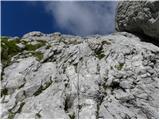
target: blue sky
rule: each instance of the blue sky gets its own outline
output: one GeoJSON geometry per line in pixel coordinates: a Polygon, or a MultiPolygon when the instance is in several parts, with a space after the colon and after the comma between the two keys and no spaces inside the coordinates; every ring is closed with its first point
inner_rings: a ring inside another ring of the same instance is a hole
{"type": "Polygon", "coordinates": [[[5,36],[21,36],[26,33],[28,32],[35,31],[40,31],[44,33],[48,33],[59,32],[66,34],[83,35],[81,36],[96,34],[108,34],[114,31],[114,19],[116,6],[116,2],[111,1],[99,2],[59,2],[35,1],[27,1],[29,2],[21,1],[2,1],[1,4],[1,34],[5,36]]]}

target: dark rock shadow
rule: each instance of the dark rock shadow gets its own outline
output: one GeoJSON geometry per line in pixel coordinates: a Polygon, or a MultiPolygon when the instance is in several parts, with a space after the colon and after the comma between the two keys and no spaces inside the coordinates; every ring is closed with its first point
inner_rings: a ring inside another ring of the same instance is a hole
{"type": "Polygon", "coordinates": [[[140,38],[140,39],[142,42],[146,42],[151,43],[159,47],[159,38],[154,38],[146,35],[142,32],[133,32],[127,31],[125,32],[131,33],[135,35],[140,38]]]}

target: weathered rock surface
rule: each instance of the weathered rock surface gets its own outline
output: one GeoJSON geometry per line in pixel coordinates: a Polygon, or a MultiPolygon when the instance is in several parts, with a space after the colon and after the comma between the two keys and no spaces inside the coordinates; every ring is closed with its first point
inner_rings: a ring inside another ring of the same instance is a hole
{"type": "MultiPolygon", "coordinates": [[[[159,70],[158,66],[159,60],[159,48],[151,43],[141,42],[139,38],[132,34],[125,32],[118,32],[110,35],[102,36],[96,36],[82,37],[57,34],[42,34],[38,32],[37,35],[31,33],[19,40],[17,44],[23,44],[19,46],[15,48],[23,46],[23,49],[18,49],[18,53],[12,55],[11,58],[3,68],[2,72],[1,91],[1,118],[107,118],[158,118],[159,111],[158,110],[158,103],[159,99],[158,95],[159,87],[158,83],[159,79],[159,70]],[[47,39],[41,39],[45,37],[47,39]]],[[[5,46],[5,43],[1,43],[5,46]]]]}
{"type": "Polygon", "coordinates": [[[79,118],[83,119],[90,118],[102,118],[109,119],[117,118],[121,119],[130,118],[152,118],[159,119],[159,48],[153,44],[152,40],[158,41],[158,18],[158,1],[126,1],[124,2],[119,2],[117,11],[116,22],[118,31],[129,31],[127,32],[118,32],[108,35],[101,36],[97,35],[84,37],[68,35],[64,35],[60,33],[46,34],[36,31],[25,34],[22,38],[14,37],[15,38],[2,37],[1,40],[2,52],[1,79],[1,83],[0,114],[1,118],[54,118],[63,118],[70,119],[79,118]],[[137,33],[149,36],[147,41],[151,42],[151,43],[143,42],[142,38],[130,33],[137,33]]]}
{"type": "Polygon", "coordinates": [[[116,19],[116,29],[119,31],[129,31],[127,32],[142,34],[142,33],[146,35],[156,39],[156,41],[158,41],[159,35],[159,1],[157,0],[151,0],[147,1],[147,0],[145,1],[122,1],[118,3],[116,19]]]}

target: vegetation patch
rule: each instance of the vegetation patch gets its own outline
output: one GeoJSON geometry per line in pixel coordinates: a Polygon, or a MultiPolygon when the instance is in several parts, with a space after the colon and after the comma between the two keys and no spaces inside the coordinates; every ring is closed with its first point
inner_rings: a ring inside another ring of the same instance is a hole
{"type": "Polygon", "coordinates": [[[38,119],[42,117],[40,114],[41,113],[36,113],[35,115],[37,119],[38,117],[38,119]]]}
{"type": "Polygon", "coordinates": [[[42,41],[35,44],[32,44],[25,41],[23,41],[23,43],[25,46],[25,50],[30,51],[34,51],[39,48],[45,45],[46,43],[44,40],[42,43],[42,41]]]}
{"type": "Polygon", "coordinates": [[[1,90],[1,97],[5,95],[8,95],[8,90],[9,89],[5,88],[1,90]]]}
{"type": "MultiPolygon", "coordinates": [[[[8,115],[8,119],[13,119],[17,113],[21,113],[23,107],[25,103],[26,102],[22,102],[20,105],[20,106],[16,112],[12,112],[12,109],[7,111],[10,113],[8,115]]],[[[15,107],[14,105],[13,109],[15,107]]],[[[16,105],[17,105],[17,104],[16,103],[16,105]]]]}
{"type": "Polygon", "coordinates": [[[15,113],[9,112],[8,117],[8,119],[13,119],[15,115],[15,113]]]}
{"type": "Polygon", "coordinates": [[[52,47],[49,43],[46,47],[46,49],[50,49],[52,47]]]}
{"type": "Polygon", "coordinates": [[[29,51],[31,51],[29,52],[34,51],[34,53],[32,52],[33,55],[34,56],[39,60],[41,60],[43,58],[43,54],[40,52],[35,52],[36,48],[37,49],[45,45],[46,43],[47,42],[42,40],[38,40],[37,39],[38,43],[33,45],[34,44],[31,44],[26,41],[21,40],[19,39],[13,40],[9,40],[9,37],[2,36],[1,39],[1,58],[3,66],[4,67],[8,66],[8,64],[9,66],[11,62],[11,58],[19,53],[23,52],[24,50],[29,51]],[[25,47],[23,50],[16,45],[20,43],[21,43],[26,46],[25,47]]]}
{"type": "Polygon", "coordinates": [[[34,51],[37,49],[45,45],[46,43],[46,41],[39,40],[39,43],[33,45],[25,41],[23,41],[23,44],[25,44],[25,50],[30,52],[33,56],[37,58],[37,59],[39,62],[42,58],[43,60],[43,53],[42,53],[39,51],[34,51]]]}
{"type": "Polygon", "coordinates": [[[106,45],[110,45],[112,43],[108,41],[102,41],[101,46],[98,50],[95,50],[96,57],[100,59],[104,58],[105,56],[103,49],[103,45],[108,44],[106,45]]]}
{"type": "Polygon", "coordinates": [[[106,44],[109,45],[112,43],[108,41],[102,41],[102,45],[106,44]]]}
{"type": "Polygon", "coordinates": [[[75,112],[71,112],[73,113],[69,113],[68,115],[70,118],[71,119],[75,119],[75,112]]]}
{"type": "Polygon", "coordinates": [[[124,64],[125,63],[120,63],[117,65],[115,65],[115,68],[117,68],[117,70],[121,70],[123,68],[124,64]]]}
{"type": "Polygon", "coordinates": [[[43,59],[43,53],[42,53],[39,51],[35,52],[32,52],[32,55],[37,58],[38,62],[39,61],[43,59]]]}
{"type": "Polygon", "coordinates": [[[81,42],[74,40],[71,41],[70,40],[68,44],[71,44],[76,45],[81,43],[81,42]]]}
{"type": "Polygon", "coordinates": [[[104,51],[101,49],[97,51],[95,51],[95,53],[97,58],[101,59],[105,57],[104,51]]]}
{"type": "Polygon", "coordinates": [[[2,63],[4,67],[8,66],[10,64],[11,60],[12,57],[20,52],[21,52],[21,50],[16,44],[20,43],[19,42],[19,40],[7,40],[10,38],[6,37],[1,37],[1,57],[2,63]]]}

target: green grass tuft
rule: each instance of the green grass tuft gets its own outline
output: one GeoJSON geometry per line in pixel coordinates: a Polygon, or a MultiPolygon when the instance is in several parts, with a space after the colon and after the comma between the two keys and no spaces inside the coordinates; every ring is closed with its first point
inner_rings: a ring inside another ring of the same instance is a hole
{"type": "Polygon", "coordinates": [[[43,59],[43,53],[42,53],[39,51],[35,52],[32,52],[32,55],[37,58],[38,62],[39,61],[43,59]]]}
{"type": "Polygon", "coordinates": [[[25,41],[23,41],[23,43],[25,46],[25,50],[30,51],[34,51],[39,48],[45,45],[47,43],[44,41],[40,41],[40,39],[38,43],[33,45],[25,41]]]}
{"type": "Polygon", "coordinates": [[[1,52],[0,50],[1,54],[1,61],[3,65],[3,67],[5,67],[9,65],[10,65],[11,61],[11,58],[19,53],[24,52],[22,51],[24,50],[32,52],[30,51],[32,51],[33,56],[34,56],[39,60],[41,60],[43,58],[43,54],[40,52],[35,52],[35,50],[45,45],[46,43],[46,41],[41,40],[37,40],[38,42],[37,44],[33,45],[29,43],[26,41],[21,40],[19,39],[13,40],[9,40],[9,37],[3,36],[1,38],[1,50],[0,48],[1,52]],[[22,50],[23,49],[21,49],[16,45],[19,43],[21,43],[25,45],[25,48],[22,50]],[[34,50],[34,54],[33,52],[34,50]]]}
{"type": "Polygon", "coordinates": [[[1,37],[1,57],[2,63],[4,67],[9,65],[11,61],[11,59],[12,57],[20,52],[21,52],[21,50],[16,44],[20,43],[19,42],[19,40],[13,40],[9,41],[8,39],[10,38],[5,37],[1,37]]]}

